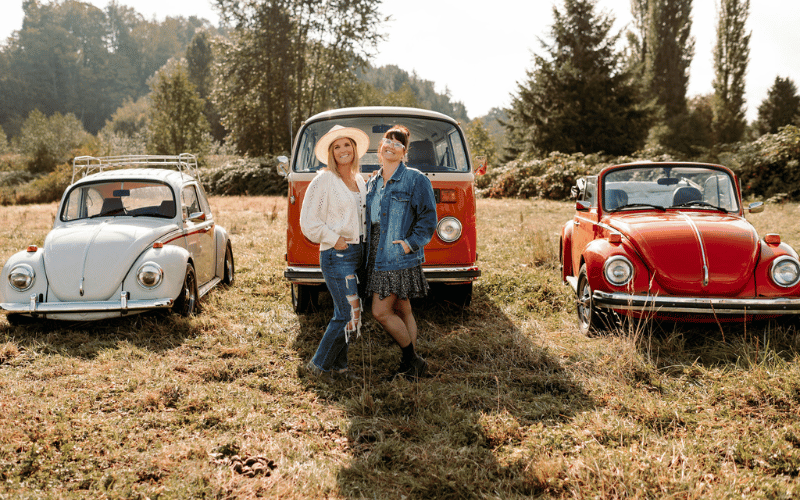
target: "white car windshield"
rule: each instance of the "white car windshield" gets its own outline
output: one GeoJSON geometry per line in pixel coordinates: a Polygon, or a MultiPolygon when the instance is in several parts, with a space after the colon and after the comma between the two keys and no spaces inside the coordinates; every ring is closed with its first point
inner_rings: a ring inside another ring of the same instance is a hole
{"type": "Polygon", "coordinates": [[[68,221],[89,218],[100,217],[145,216],[149,217],[172,218],[176,216],[176,206],[174,197],[169,186],[165,184],[151,181],[132,180],[130,181],[107,181],[80,185],[75,187],[68,193],[61,211],[61,221],[68,221]]]}
{"type": "Polygon", "coordinates": [[[396,116],[362,116],[333,119],[315,122],[306,127],[301,136],[294,169],[298,172],[313,172],[323,167],[314,154],[314,148],[319,138],[326,133],[335,125],[358,128],[366,132],[370,140],[370,147],[360,161],[362,172],[372,172],[380,167],[377,152],[380,140],[385,132],[397,124],[406,126],[410,132],[410,142],[406,158],[407,165],[425,172],[469,172],[469,166],[464,140],[457,127],[447,122],[431,118],[396,116]]]}
{"type": "Polygon", "coordinates": [[[739,208],[738,199],[734,180],[726,171],[704,166],[655,166],[640,165],[608,172],[603,178],[603,210],[608,211],[616,211],[630,209],[651,208],[661,210],[672,208],[688,208],[729,212],[738,212],[739,208]]]}

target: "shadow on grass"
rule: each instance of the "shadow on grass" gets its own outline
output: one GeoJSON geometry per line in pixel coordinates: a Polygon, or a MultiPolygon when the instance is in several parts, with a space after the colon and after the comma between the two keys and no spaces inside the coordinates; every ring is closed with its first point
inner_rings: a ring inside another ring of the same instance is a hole
{"type": "MultiPolygon", "coordinates": [[[[353,460],[338,472],[340,495],[356,498],[463,498],[541,494],[545,486],[534,480],[524,450],[525,435],[543,427],[558,425],[594,403],[564,369],[556,357],[513,323],[488,295],[477,293],[470,308],[462,310],[441,301],[415,301],[413,305],[419,329],[418,350],[429,361],[429,376],[421,380],[385,380],[399,363],[400,350],[368,312],[361,337],[349,350],[350,370],[365,376],[361,383],[307,381],[309,388],[316,391],[321,398],[345,408],[351,418],[347,436],[353,460]]],[[[304,362],[312,357],[331,313],[321,298],[321,311],[301,318],[301,331],[293,347],[304,362]]]]}
{"type": "Polygon", "coordinates": [[[92,359],[102,350],[116,348],[120,342],[127,342],[139,348],[155,352],[166,351],[199,334],[199,329],[188,320],[177,315],[160,312],[150,312],[131,316],[88,322],[72,322],[49,320],[30,320],[19,326],[0,325],[0,335],[15,340],[19,346],[45,354],[57,354],[87,359],[92,359]]]}

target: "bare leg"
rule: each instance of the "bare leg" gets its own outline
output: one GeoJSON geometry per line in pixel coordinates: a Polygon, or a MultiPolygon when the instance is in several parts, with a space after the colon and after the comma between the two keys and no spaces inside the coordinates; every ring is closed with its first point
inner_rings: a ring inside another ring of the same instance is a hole
{"type": "Polygon", "coordinates": [[[407,312],[402,312],[402,316],[398,315],[397,307],[399,302],[409,302],[398,300],[397,296],[392,294],[381,300],[378,294],[373,294],[372,309],[372,313],[375,318],[392,337],[402,349],[412,343],[415,343],[417,331],[415,322],[409,305],[407,305],[407,312]],[[412,329],[410,329],[406,318],[410,316],[412,329]]]}
{"type": "Polygon", "coordinates": [[[407,332],[411,342],[416,348],[417,344],[417,326],[410,302],[407,298],[403,300],[397,299],[394,304],[394,311],[403,322],[405,324],[407,332]]]}

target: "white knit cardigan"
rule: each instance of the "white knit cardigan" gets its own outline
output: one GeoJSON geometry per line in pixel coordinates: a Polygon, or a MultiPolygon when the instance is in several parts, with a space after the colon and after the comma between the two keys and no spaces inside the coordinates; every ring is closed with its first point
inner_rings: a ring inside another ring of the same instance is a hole
{"type": "Polygon", "coordinates": [[[349,243],[360,243],[360,236],[365,230],[366,185],[361,174],[356,175],[356,181],[359,192],[359,204],[355,206],[353,192],[347,187],[343,180],[328,170],[322,170],[314,178],[306,190],[300,216],[300,224],[303,234],[311,241],[320,244],[320,252],[333,247],[341,235],[349,243]]]}

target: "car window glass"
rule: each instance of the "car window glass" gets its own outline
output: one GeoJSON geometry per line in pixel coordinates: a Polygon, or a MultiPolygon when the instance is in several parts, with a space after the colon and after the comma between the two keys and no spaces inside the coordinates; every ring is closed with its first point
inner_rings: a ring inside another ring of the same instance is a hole
{"type": "Polygon", "coordinates": [[[464,139],[458,128],[448,122],[431,118],[392,116],[363,116],[357,117],[338,118],[311,123],[303,129],[296,152],[296,160],[293,166],[295,172],[313,172],[325,166],[315,157],[314,148],[318,139],[327,132],[336,124],[358,128],[366,132],[370,139],[370,147],[361,159],[360,164],[363,172],[372,172],[380,167],[377,151],[380,140],[385,132],[394,125],[399,124],[406,126],[410,132],[410,142],[405,158],[407,165],[425,172],[469,172],[469,167],[464,139]]]}
{"type": "Polygon", "coordinates": [[[66,197],[61,213],[61,221],[68,221],[86,218],[99,217],[144,216],[170,218],[175,217],[175,204],[171,189],[165,184],[158,182],[135,180],[128,181],[110,181],[82,184],[71,189],[66,197]]]}
{"type": "Polygon", "coordinates": [[[202,212],[195,187],[190,185],[191,186],[185,186],[182,191],[182,198],[184,218],[188,218],[192,213],[202,212]]]}
{"type": "Polygon", "coordinates": [[[207,196],[202,186],[202,185],[197,184],[198,192],[198,198],[200,206],[201,211],[205,213],[207,216],[211,216],[211,211],[210,206],[207,199],[207,196]]]}

